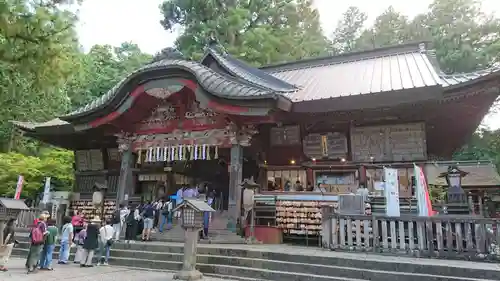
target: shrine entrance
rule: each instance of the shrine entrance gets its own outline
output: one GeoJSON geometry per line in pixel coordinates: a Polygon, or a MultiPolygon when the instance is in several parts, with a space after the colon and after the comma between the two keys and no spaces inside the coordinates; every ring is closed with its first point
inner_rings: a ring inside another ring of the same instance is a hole
{"type": "MultiPolygon", "coordinates": [[[[227,190],[227,201],[230,225],[234,228],[240,212],[239,205],[243,175],[243,147],[249,147],[252,138],[257,132],[255,125],[276,122],[275,118],[280,112],[291,111],[292,103],[286,93],[295,92],[298,88],[262,71],[248,68],[225,54],[221,54],[212,48],[208,48],[203,60],[199,62],[177,59],[160,59],[142,67],[121,81],[100,98],[56,120],[47,130],[63,133],[65,146],[74,150],[93,149],[104,153],[117,148],[121,157],[119,171],[115,168],[108,168],[108,163],[103,164],[100,181],[112,187],[106,197],[115,196],[117,203],[130,203],[137,194],[153,199],[162,193],[170,194],[177,183],[187,184],[190,180],[180,181],[179,177],[193,177],[196,181],[217,180],[220,189],[227,190]]],[[[56,145],[62,143],[60,135],[56,138],[46,138],[56,145]]],[[[43,126],[34,126],[33,132],[37,131],[43,126]]],[[[46,135],[46,130],[39,135],[46,135]]]]}
{"type": "MultiPolygon", "coordinates": [[[[236,208],[238,204],[239,184],[242,180],[243,156],[243,147],[248,146],[253,135],[257,132],[252,124],[244,124],[245,120],[231,113],[239,107],[222,107],[210,108],[210,103],[202,92],[192,90],[185,80],[167,79],[143,86],[145,95],[139,102],[152,110],[137,109],[133,106],[124,114],[110,122],[119,126],[121,132],[116,135],[123,156],[117,200],[126,204],[143,201],[151,201],[163,196],[174,196],[181,187],[203,187],[206,182],[209,190],[203,192],[215,192],[217,204],[221,209],[236,208]],[[130,189],[135,185],[134,190],[130,189]]],[[[245,121],[252,120],[251,115],[245,121]]]]}

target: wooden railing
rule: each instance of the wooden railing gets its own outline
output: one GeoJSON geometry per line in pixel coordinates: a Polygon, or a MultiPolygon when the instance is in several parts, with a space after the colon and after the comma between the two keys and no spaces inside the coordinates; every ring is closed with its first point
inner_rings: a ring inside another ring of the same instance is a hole
{"type": "Polygon", "coordinates": [[[385,252],[423,257],[463,258],[482,260],[500,260],[500,219],[468,218],[456,218],[448,216],[426,217],[408,216],[396,217],[352,215],[328,214],[323,221],[322,242],[323,247],[338,250],[369,252],[385,252]]]}

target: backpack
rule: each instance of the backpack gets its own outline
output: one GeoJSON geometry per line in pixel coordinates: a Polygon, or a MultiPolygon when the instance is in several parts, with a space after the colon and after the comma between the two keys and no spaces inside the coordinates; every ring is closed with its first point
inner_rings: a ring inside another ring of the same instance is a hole
{"type": "Polygon", "coordinates": [[[147,218],[153,218],[154,216],[154,210],[152,206],[148,205],[144,210],[144,217],[147,218]]]}
{"type": "Polygon", "coordinates": [[[111,219],[112,224],[119,224],[120,222],[120,211],[119,209],[117,210],[113,213],[112,220],[111,219]]]}
{"type": "Polygon", "coordinates": [[[126,221],[127,225],[132,225],[135,219],[134,217],[134,213],[132,212],[128,214],[126,218],[126,221]]]}
{"type": "Polygon", "coordinates": [[[164,204],[161,210],[163,215],[165,215],[165,216],[169,214],[169,208],[170,208],[172,203],[170,201],[165,203],[164,204]]]}
{"type": "Polygon", "coordinates": [[[44,243],[44,235],[39,225],[38,225],[32,229],[31,234],[31,243],[34,245],[40,245],[44,243]]]}

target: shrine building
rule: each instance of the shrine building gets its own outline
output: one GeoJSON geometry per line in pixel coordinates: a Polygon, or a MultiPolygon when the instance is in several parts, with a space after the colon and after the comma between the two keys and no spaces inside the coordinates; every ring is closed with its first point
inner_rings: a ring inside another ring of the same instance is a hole
{"type": "MultiPolygon", "coordinates": [[[[208,46],[202,60],[165,59],[153,62],[131,73],[101,97],[70,113],[44,123],[13,122],[28,136],[75,152],[75,205],[87,206],[96,183],[107,185],[106,196],[111,207],[117,202],[136,202],[154,199],[164,194],[171,195],[183,184],[206,181],[221,195],[223,209],[237,209],[241,193],[240,184],[244,178],[253,177],[261,186],[259,193],[283,200],[334,200],[338,194],[355,192],[361,186],[373,191],[382,180],[382,166],[398,168],[401,197],[412,197],[413,164],[424,165],[436,178],[442,161],[451,160],[452,154],[467,142],[500,93],[500,68],[496,67],[471,73],[447,75],[442,72],[433,53],[421,43],[403,45],[327,57],[315,58],[256,68],[233,57],[217,46],[208,46]],[[321,185],[321,199],[314,189],[321,185]]],[[[489,164],[473,165],[490,180],[485,187],[479,182],[470,185],[484,188],[498,188],[500,181],[493,166],[489,164]]]]}

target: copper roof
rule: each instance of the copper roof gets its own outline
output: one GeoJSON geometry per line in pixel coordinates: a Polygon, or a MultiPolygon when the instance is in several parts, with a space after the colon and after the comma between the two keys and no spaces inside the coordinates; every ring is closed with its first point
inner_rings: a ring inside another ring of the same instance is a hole
{"type": "Polygon", "coordinates": [[[429,87],[441,88],[458,85],[477,79],[495,72],[500,72],[500,68],[494,68],[467,74],[446,75],[442,73],[434,58],[425,48],[425,44],[411,44],[342,55],[301,61],[273,66],[263,67],[267,71],[276,77],[299,86],[301,90],[288,94],[289,98],[295,102],[328,99],[349,96],[388,92],[429,87]]]}
{"type": "MultiPolygon", "coordinates": [[[[490,163],[486,164],[482,163],[474,164],[471,163],[467,164],[457,164],[458,168],[463,171],[469,173],[464,177],[462,179],[462,186],[467,187],[475,187],[500,186],[500,176],[497,171],[496,166],[490,163]]],[[[441,173],[446,172],[448,167],[447,165],[435,164],[427,164],[424,168],[425,173],[429,184],[435,185],[446,186],[447,184],[445,178],[439,177],[441,173]]]]}
{"type": "MultiPolygon", "coordinates": [[[[202,60],[202,63],[206,63],[207,57],[211,57],[226,71],[232,75],[242,79],[248,83],[275,91],[284,93],[289,92],[294,92],[299,89],[294,85],[277,78],[262,70],[251,66],[244,62],[233,57],[225,52],[219,52],[210,46],[206,52],[205,56],[202,60]]],[[[214,70],[218,70],[215,67],[214,70]]]]}

